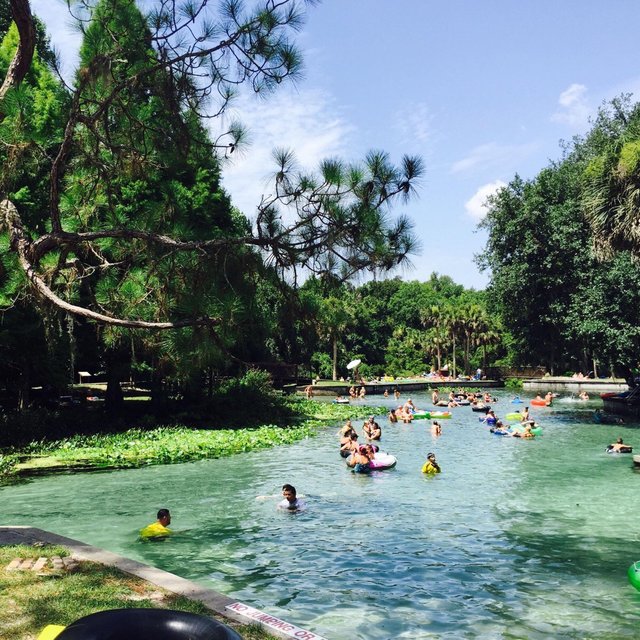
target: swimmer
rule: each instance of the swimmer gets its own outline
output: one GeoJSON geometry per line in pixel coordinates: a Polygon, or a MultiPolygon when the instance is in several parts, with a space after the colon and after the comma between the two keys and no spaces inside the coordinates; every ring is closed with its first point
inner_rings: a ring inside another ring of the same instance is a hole
{"type": "Polygon", "coordinates": [[[438,436],[442,434],[442,430],[441,426],[438,421],[434,421],[431,427],[431,431],[432,435],[434,435],[438,436]]]}
{"type": "Polygon", "coordinates": [[[357,473],[366,473],[370,471],[370,464],[372,457],[370,459],[366,446],[362,445],[352,455],[347,461],[347,464],[357,473]]]}
{"type": "Polygon", "coordinates": [[[380,440],[381,436],[381,429],[378,423],[375,421],[374,416],[370,416],[367,422],[363,426],[363,431],[367,439],[374,440],[380,440]]]}
{"type": "Polygon", "coordinates": [[[439,465],[436,460],[435,454],[430,452],[427,456],[427,460],[424,464],[422,468],[422,473],[429,474],[434,474],[441,473],[441,469],[439,465]]]}
{"type": "Polygon", "coordinates": [[[297,493],[295,487],[290,484],[284,484],[282,487],[282,494],[284,498],[281,502],[278,503],[277,508],[279,509],[291,511],[300,511],[305,509],[306,505],[304,502],[297,498],[297,493]]]}
{"type": "Polygon", "coordinates": [[[358,441],[358,435],[353,429],[350,433],[348,440],[347,438],[343,444],[341,441],[340,454],[341,457],[346,458],[357,450],[359,446],[358,441]]]}
{"type": "Polygon", "coordinates": [[[147,540],[158,540],[163,539],[169,536],[174,532],[167,527],[171,522],[171,516],[168,509],[162,508],[157,513],[157,521],[147,526],[140,531],[140,538],[147,540]]]}
{"type": "Polygon", "coordinates": [[[608,445],[607,450],[608,452],[625,453],[632,453],[632,447],[624,443],[622,438],[618,437],[615,443],[608,445]]]}

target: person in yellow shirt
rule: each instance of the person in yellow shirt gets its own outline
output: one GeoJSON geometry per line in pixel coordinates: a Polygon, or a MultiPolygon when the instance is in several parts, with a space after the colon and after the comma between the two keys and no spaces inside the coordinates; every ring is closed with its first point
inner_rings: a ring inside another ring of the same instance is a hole
{"type": "Polygon", "coordinates": [[[422,473],[429,474],[434,474],[441,473],[441,469],[439,465],[436,460],[435,454],[430,452],[427,456],[427,460],[424,464],[422,468],[422,473]]]}
{"type": "Polygon", "coordinates": [[[167,527],[171,522],[171,516],[169,510],[162,508],[157,513],[157,521],[140,530],[140,538],[148,540],[155,540],[165,538],[172,534],[172,530],[167,527]]]}

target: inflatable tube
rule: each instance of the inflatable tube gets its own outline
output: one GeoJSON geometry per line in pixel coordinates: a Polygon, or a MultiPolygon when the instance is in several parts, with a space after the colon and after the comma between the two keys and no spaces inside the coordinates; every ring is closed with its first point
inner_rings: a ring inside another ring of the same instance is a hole
{"type": "Polygon", "coordinates": [[[478,418],[479,421],[485,423],[489,425],[495,425],[497,422],[497,418],[487,417],[485,418],[478,418]]]}
{"type": "Polygon", "coordinates": [[[495,429],[494,428],[490,429],[490,431],[493,435],[500,436],[510,436],[511,434],[509,430],[501,429],[495,429]]]}
{"type": "Polygon", "coordinates": [[[452,416],[451,412],[446,412],[436,411],[434,412],[430,412],[429,419],[450,419],[452,416]]]}
{"type": "Polygon", "coordinates": [[[520,396],[515,396],[511,402],[511,403],[518,404],[520,404],[524,402],[518,397],[520,396]]]}
{"type": "Polygon", "coordinates": [[[543,435],[542,434],[542,428],[540,427],[533,427],[530,432],[537,436],[543,435]]]}
{"type": "Polygon", "coordinates": [[[550,403],[549,403],[543,399],[537,400],[539,399],[532,399],[531,401],[530,399],[530,404],[534,406],[550,406],[550,403]]]}
{"type": "Polygon", "coordinates": [[[473,406],[471,407],[472,411],[478,412],[482,412],[486,413],[492,408],[488,405],[486,405],[481,407],[473,406]]]}
{"type": "Polygon", "coordinates": [[[456,400],[457,404],[461,406],[468,406],[471,404],[469,400],[456,400]]]}
{"type": "Polygon", "coordinates": [[[613,454],[623,454],[632,453],[632,448],[633,447],[629,446],[622,447],[618,449],[614,449],[610,444],[606,449],[605,451],[608,453],[613,454]]]}
{"type": "Polygon", "coordinates": [[[138,640],[242,640],[241,636],[228,626],[205,616],[180,611],[159,609],[115,609],[96,613],[83,617],[66,627],[59,635],[55,636],[56,640],[121,640],[125,638],[134,638],[138,640]]]}
{"type": "Polygon", "coordinates": [[[430,419],[430,412],[418,412],[413,414],[413,419],[430,419]]]}
{"type": "Polygon", "coordinates": [[[333,402],[335,404],[350,404],[350,400],[346,398],[342,399],[334,399],[333,402]]]}
{"type": "Polygon", "coordinates": [[[374,457],[373,461],[371,461],[370,466],[371,470],[382,470],[391,469],[395,467],[397,463],[396,457],[387,453],[381,452],[377,452],[374,457]]]}
{"type": "Polygon", "coordinates": [[[66,628],[60,625],[47,625],[39,635],[38,634],[37,640],[53,640],[58,637],[61,632],[66,628]]]}
{"type": "Polygon", "coordinates": [[[522,418],[522,414],[518,412],[512,412],[505,415],[505,419],[508,420],[521,420],[522,418]]]}
{"type": "Polygon", "coordinates": [[[629,581],[633,587],[640,591],[640,561],[636,561],[629,567],[628,571],[628,575],[629,581]]]}

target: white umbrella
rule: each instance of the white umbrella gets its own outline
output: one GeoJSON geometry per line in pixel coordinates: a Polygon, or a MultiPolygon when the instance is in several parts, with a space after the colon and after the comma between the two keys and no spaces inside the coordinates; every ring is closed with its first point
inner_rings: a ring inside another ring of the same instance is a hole
{"type": "Polygon", "coordinates": [[[347,364],[346,368],[350,370],[355,368],[361,364],[361,360],[359,359],[355,359],[353,360],[347,364]]]}

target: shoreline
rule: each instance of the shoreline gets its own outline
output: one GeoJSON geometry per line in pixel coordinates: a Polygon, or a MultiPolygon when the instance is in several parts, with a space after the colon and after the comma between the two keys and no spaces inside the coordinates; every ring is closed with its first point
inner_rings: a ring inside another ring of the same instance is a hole
{"type": "Polygon", "coordinates": [[[17,545],[36,546],[40,544],[50,544],[65,547],[69,552],[72,559],[79,561],[87,561],[114,568],[130,576],[134,576],[177,595],[199,602],[212,612],[229,620],[247,625],[252,624],[257,625],[273,636],[286,640],[292,638],[303,638],[307,640],[328,640],[317,634],[300,628],[220,593],[174,574],[82,542],[34,527],[26,526],[0,526],[0,546],[17,545]]]}

